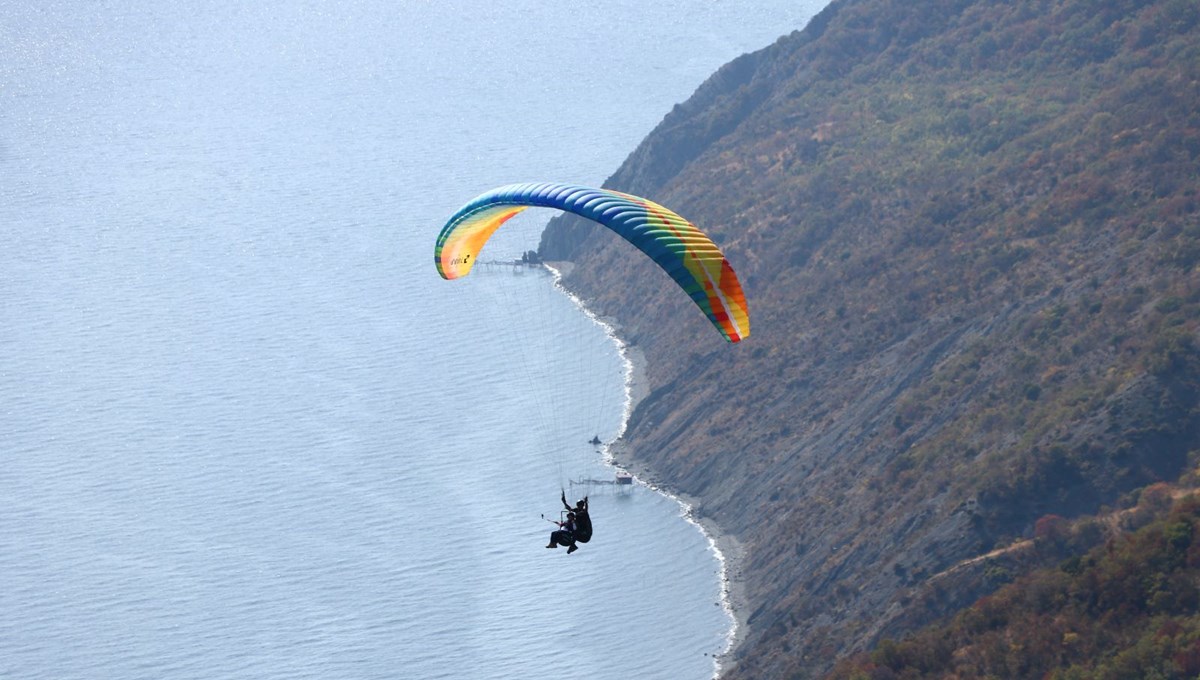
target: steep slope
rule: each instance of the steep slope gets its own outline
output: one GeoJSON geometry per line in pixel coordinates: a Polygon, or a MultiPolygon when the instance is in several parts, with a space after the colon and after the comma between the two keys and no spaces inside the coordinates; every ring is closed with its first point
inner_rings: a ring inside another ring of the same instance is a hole
{"type": "Polygon", "coordinates": [[[1039,516],[1089,514],[1148,483],[1177,477],[1200,442],[1200,368],[1196,348],[1200,288],[1200,8],[1188,0],[1088,2],[1081,0],[845,0],[834,3],[805,29],[728,65],[667,117],[606,185],[663,201],[703,227],[724,249],[743,278],[753,317],[753,335],[739,346],[726,346],[650,264],[630,256],[625,244],[577,223],[557,219],[547,230],[540,254],[579,263],[566,280],[646,354],[649,396],[638,405],[620,455],[698,501],[697,511],[741,539],[749,631],[728,677],[810,676],[829,668],[836,659],[964,606],[997,583],[983,579],[930,583],[931,577],[1030,532],[1039,516]]]}
{"type": "MultiPolygon", "coordinates": [[[[901,644],[885,641],[873,653],[840,663],[831,678],[960,678],[1030,677],[1051,679],[1192,678],[1200,674],[1200,548],[1197,535],[1200,501],[1193,494],[1165,512],[1139,507],[1140,515],[1160,515],[1135,532],[1120,534],[1086,554],[1066,560],[1056,567],[1038,570],[974,604],[947,623],[921,632],[901,644]]],[[[1058,537],[1051,534],[1038,538],[1048,551],[1058,537]]]]}

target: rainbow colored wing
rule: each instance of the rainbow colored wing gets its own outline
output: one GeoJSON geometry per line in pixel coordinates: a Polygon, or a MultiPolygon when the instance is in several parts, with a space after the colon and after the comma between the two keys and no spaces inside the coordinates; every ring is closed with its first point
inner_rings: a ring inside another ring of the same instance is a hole
{"type": "Polygon", "coordinates": [[[749,321],[746,301],[738,278],[720,249],[694,225],[670,210],[644,198],[609,190],[554,183],[530,183],[503,186],[482,194],[458,211],[447,223],[439,235],[435,247],[435,264],[440,275],[446,279],[459,278],[469,273],[485,243],[504,222],[529,207],[544,207],[570,212],[602,224],[627,240],[657,263],[692,299],[728,341],[737,342],[749,335],[749,321]]]}

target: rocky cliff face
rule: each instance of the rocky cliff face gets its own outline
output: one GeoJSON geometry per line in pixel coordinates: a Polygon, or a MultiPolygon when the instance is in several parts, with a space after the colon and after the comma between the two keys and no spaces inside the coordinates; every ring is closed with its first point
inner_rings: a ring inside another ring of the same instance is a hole
{"type": "Polygon", "coordinates": [[[1002,4],[968,0],[839,0],[803,30],[726,66],[666,118],[605,185],[654,198],[695,222],[721,244],[743,280],[751,310],[752,336],[728,346],[654,265],[608,233],[565,218],[550,223],[540,253],[578,263],[566,281],[646,353],[648,394],[636,410],[620,454],[699,502],[696,510],[742,540],[749,634],[728,677],[816,676],[841,657],[952,611],[997,584],[984,570],[953,567],[1028,533],[1039,516],[1090,513],[1140,486],[1179,475],[1200,443],[1200,367],[1195,346],[1200,306],[1200,11],[1190,2],[1030,0],[1002,4]]]}

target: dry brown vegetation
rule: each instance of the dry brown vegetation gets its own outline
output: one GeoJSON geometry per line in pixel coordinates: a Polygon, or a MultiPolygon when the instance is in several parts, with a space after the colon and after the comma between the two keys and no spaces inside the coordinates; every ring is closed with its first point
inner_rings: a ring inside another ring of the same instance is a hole
{"type": "Polygon", "coordinates": [[[930,588],[925,582],[964,560],[1033,535],[1039,517],[1076,518],[1119,506],[1145,485],[1177,479],[1200,444],[1200,27],[1200,8],[1192,0],[1016,0],[844,0],[832,3],[808,28],[729,65],[668,116],[607,184],[667,203],[714,235],[743,278],[751,307],[753,335],[739,346],[725,346],[663,276],[615,239],[564,220],[550,225],[541,255],[578,262],[568,281],[647,353],[651,394],[636,411],[622,454],[649,468],[662,481],[699,499],[698,508],[744,542],[750,635],[728,677],[811,677],[829,669],[838,658],[904,634],[966,605],[1017,575],[995,572],[930,588]]]}

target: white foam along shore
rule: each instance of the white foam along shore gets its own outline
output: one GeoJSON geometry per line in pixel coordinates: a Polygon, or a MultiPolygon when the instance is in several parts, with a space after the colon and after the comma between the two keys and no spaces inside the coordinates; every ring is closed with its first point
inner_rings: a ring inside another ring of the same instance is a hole
{"type": "Polygon", "coordinates": [[[589,309],[581,298],[563,286],[561,281],[573,265],[567,261],[543,265],[552,273],[555,286],[575,304],[587,317],[600,326],[617,347],[624,366],[624,404],[621,424],[613,443],[605,443],[602,448],[605,463],[634,476],[635,482],[680,503],[682,516],[705,536],[719,564],[720,592],[720,604],[731,620],[731,627],[727,634],[725,647],[720,654],[714,656],[714,680],[731,665],[733,653],[745,639],[748,629],[745,613],[744,579],[741,567],[744,559],[744,549],[736,539],[724,532],[711,520],[696,517],[693,511],[695,499],[678,492],[671,491],[658,483],[620,444],[634,409],[649,392],[645,372],[646,358],[638,348],[629,346],[618,334],[616,321],[609,319],[603,319],[589,309]]]}

